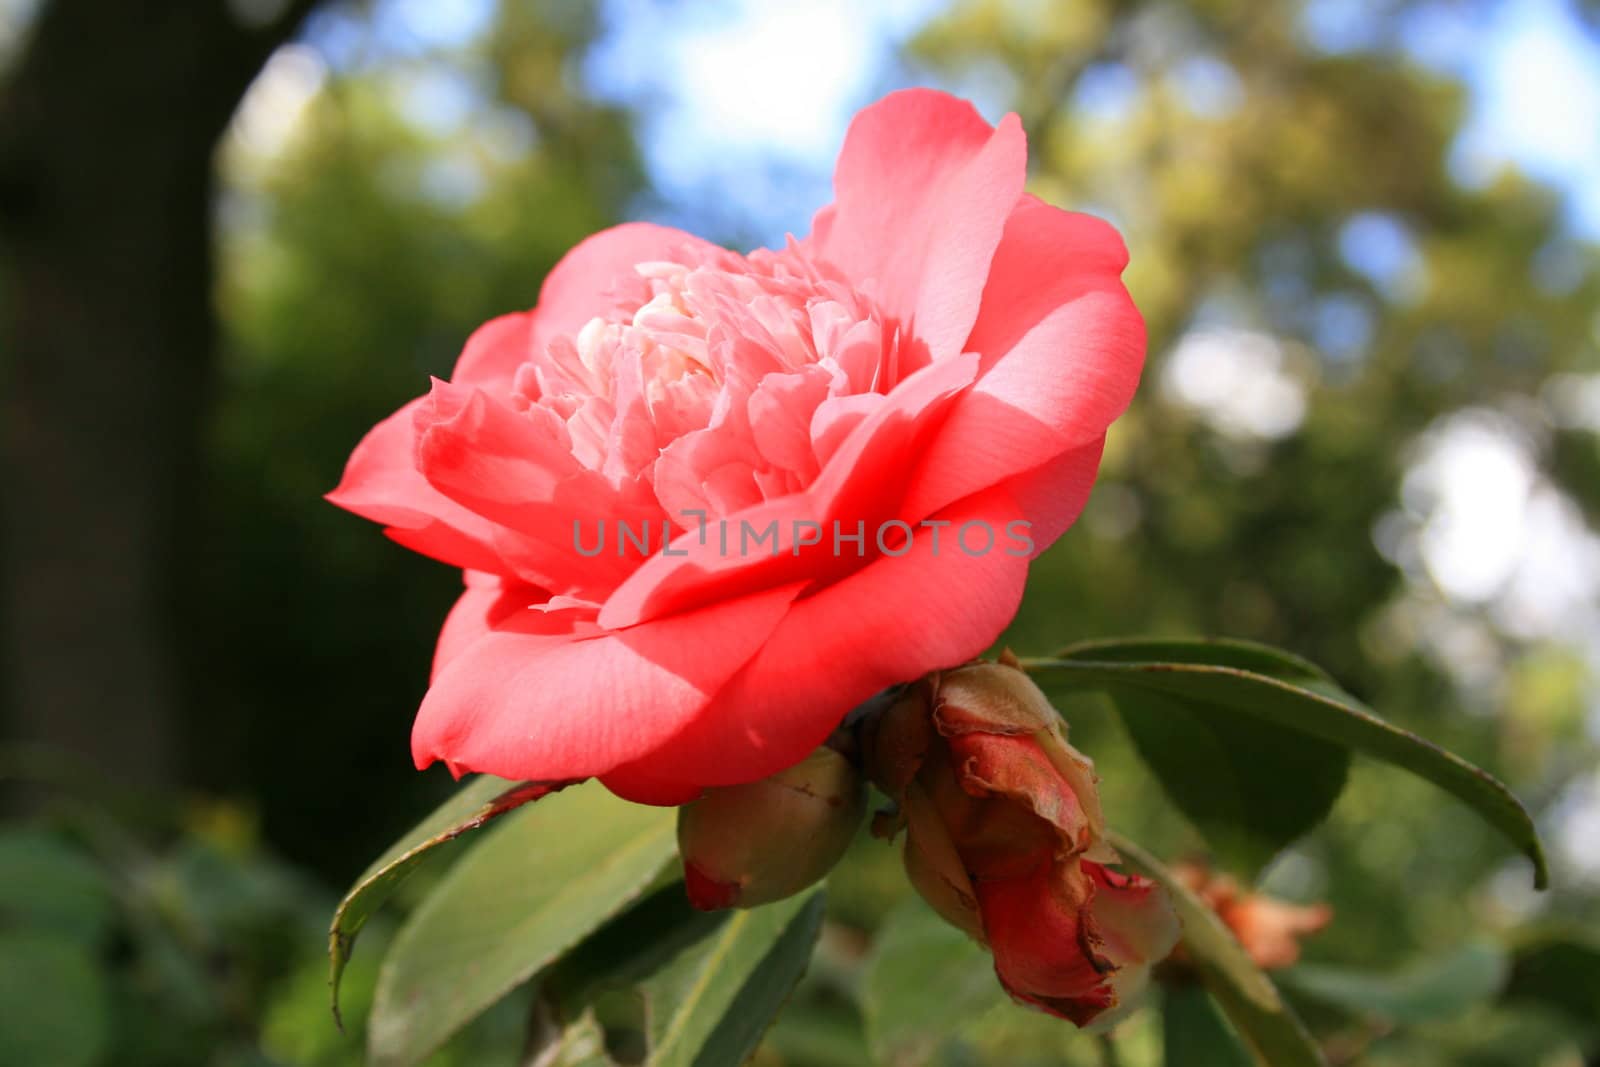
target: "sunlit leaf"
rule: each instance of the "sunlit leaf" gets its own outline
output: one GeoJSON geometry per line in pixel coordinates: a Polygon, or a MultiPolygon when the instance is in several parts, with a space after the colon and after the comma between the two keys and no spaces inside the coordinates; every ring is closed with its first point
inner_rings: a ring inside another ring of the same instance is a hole
{"type": "Polygon", "coordinates": [[[516,784],[486,775],[477,777],[396,842],[364,871],[342,898],[334,914],[329,930],[330,986],[334,1014],[339,1017],[339,982],[361,927],[392,893],[400,881],[436,850],[516,808],[550,793],[553,787],[538,783],[516,784]]]}
{"type": "MultiPolygon", "coordinates": [[[[1536,885],[1543,889],[1549,878],[1542,846],[1529,814],[1503,784],[1479,768],[1412,733],[1388,723],[1319,675],[1307,675],[1301,661],[1259,647],[1235,642],[1122,642],[1077,646],[1062,657],[1025,661],[1025,666],[1045,684],[1105,691],[1120,708],[1124,700],[1180,704],[1194,718],[1226,723],[1236,737],[1246,715],[1250,726],[1291,731],[1316,741],[1358,752],[1406,769],[1454,794],[1510,839],[1534,864],[1536,885]],[[1265,656],[1281,664],[1277,674],[1263,673],[1265,656]],[[1183,659],[1171,658],[1186,649],[1183,659]]],[[[1207,806],[1198,782],[1208,768],[1196,758],[1181,791],[1172,790],[1175,797],[1200,804],[1207,824],[1221,817],[1215,806],[1207,806]]],[[[1306,752],[1293,748],[1284,758],[1307,774],[1306,792],[1313,799],[1325,796],[1329,780],[1301,766],[1306,752]]],[[[1299,805],[1302,813],[1316,805],[1295,800],[1291,776],[1278,803],[1299,805]]],[[[1155,704],[1136,714],[1144,730],[1157,729],[1155,704]]],[[[1266,841],[1269,812],[1253,815],[1256,838],[1266,841]]],[[[1172,771],[1178,761],[1165,746],[1156,772],[1172,771]]],[[[1261,774],[1277,774],[1268,766],[1261,774]]]]}
{"type": "Polygon", "coordinates": [[[505,818],[448,873],[399,931],[381,967],[368,1027],[371,1062],[382,1066],[419,1063],[463,1025],[566,952],[642,895],[675,853],[674,811],[626,803],[592,782],[553,796],[505,818]]]}
{"type": "Polygon", "coordinates": [[[1060,659],[1115,663],[1194,663],[1226,666],[1296,682],[1309,687],[1319,685],[1336,686],[1330,676],[1319,667],[1288,651],[1250,641],[1225,638],[1167,639],[1126,638],[1092,640],[1075,643],[1059,652],[1060,659]]]}
{"type": "Polygon", "coordinates": [[[735,912],[710,937],[666,966],[642,985],[648,1018],[649,1062],[653,1067],[737,1067],[747,1060],[805,972],[821,928],[824,907],[821,891],[749,910],[735,912]]]}

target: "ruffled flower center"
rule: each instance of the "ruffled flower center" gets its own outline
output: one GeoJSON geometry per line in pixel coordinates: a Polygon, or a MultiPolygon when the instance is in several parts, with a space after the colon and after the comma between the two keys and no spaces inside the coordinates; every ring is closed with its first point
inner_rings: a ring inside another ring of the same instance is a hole
{"type": "Polygon", "coordinates": [[[648,486],[669,516],[691,508],[716,517],[810,485],[845,431],[894,386],[897,370],[897,339],[871,301],[831,269],[810,259],[802,246],[792,242],[784,251],[760,250],[746,256],[723,251],[696,262],[640,262],[614,289],[611,308],[569,336],[556,337],[519,369],[513,385],[513,406],[562,432],[574,458],[618,487],[648,486]]]}

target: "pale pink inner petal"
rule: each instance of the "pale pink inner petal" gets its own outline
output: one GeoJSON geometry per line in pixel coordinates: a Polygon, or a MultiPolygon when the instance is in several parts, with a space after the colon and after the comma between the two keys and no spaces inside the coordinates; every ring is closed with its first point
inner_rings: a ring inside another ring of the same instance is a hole
{"type": "MultiPolygon", "coordinates": [[[[529,424],[515,436],[547,457],[537,469],[508,462],[492,473],[499,479],[529,473],[515,529],[549,540],[559,531],[529,526],[529,503],[550,500],[552,479],[610,489],[590,493],[584,515],[604,514],[607,499],[629,516],[644,510],[673,524],[677,532],[806,490],[851,430],[881,405],[897,383],[897,338],[873,303],[832,268],[814,261],[807,245],[791,241],[784,250],[759,250],[748,256],[687,245],[674,258],[641,262],[612,290],[611,305],[576,329],[532,347],[528,359],[513,373],[504,408],[529,424]]],[[[467,396],[447,394],[450,408],[465,406],[467,396]]],[[[527,560],[529,550],[504,549],[527,560]]],[[[554,567],[532,567],[541,576],[554,567]]]]}

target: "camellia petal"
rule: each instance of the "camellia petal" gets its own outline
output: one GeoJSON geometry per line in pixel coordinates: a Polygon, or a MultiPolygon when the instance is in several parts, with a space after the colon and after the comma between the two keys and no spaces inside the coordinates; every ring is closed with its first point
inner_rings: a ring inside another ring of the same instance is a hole
{"type": "Polygon", "coordinates": [[[547,344],[556,337],[574,334],[618,296],[627,296],[622,287],[636,287],[640,284],[634,268],[637,264],[684,258],[699,259],[719,255],[723,250],[698,237],[673,228],[646,223],[626,223],[595,233],[572,248],[553,268],[542,285],[535,313],[535,341],[547,344]]]}
{"type": "Polygon", "coordinates": [[[1117,965],[1106,956],[1091,908],[1095,887],[1090,874],[1075,862],[1059,866],[1045,857],[1028,876],[980,883],[977,888],[985,933],[994,956],[997,976],[1014,997],[1083,1026],[1117,1003],[1117,995],[1110,982],[1117,965]]]}
{"type": "Polygon", "coordinates": [[[516,412],[481,391],[436,381],[433,391],[416,413],[415,465],[438,491],[495,523],[494,541],[500,554],[527,579],[558,592],[579,595],[603,595],[638,562],[609,552],[584,555],[575,539],[574,522],[629,521],[636,527],[660,519],[657,510],[634,507],[597,474],[578,463],[565,446],[559,428],[516,412]]]}
{"type": "MultiPolygon", "coordinates": [[[[855,541],[841,542],[834,538],[834,522],[850,537],[860,525],[872,540],[887,518],[917,523],[926,516],[908,516],[896,506],[911,459],[938,430],[946,406],[971,379],[977,361],[969,356],[943,361],[916,374],[857,426],[811,488],[728,516],[708,537],[701,529],[685,532],[673,543],[674,552],[648,559],[608,598],[600,616],[603,626],[625,626],[664,613],[804,577],[820,583],[861,568],[862,560],[877,554],[877,546],[863,539],[859,556],[855,541]],[[763,532],[770,526],[776,528],[772,547],[750,552],[723,539],[724,530],[743,541],[745,528],[763,532]]],[[[974,519],[998,530],[1021,514],[1008,513],[1005,517],[979,516],[974,519]]]]}
{"type": "Polygon", "coordinates": [[[498,576],[470,570],[464,573],[465,589],[447,616],[437,641],[431,676],[435,677],[457,655],[519,610],[545,601],[549,595],[541,590],[518,583],[505,584],[498,576]]]}
{"type": "Polygon", "coordinates": [[[441,494],[419,473],[414,462],[414,417],[427,400],[423,397],[406,405],[371,429],[352,453],[339,486],[325,496],[331,503],[386,526],[387,535],[412,550],[463,568],[496,573],[505,565],[493,548],[493,526],[487,519],[441,494]]]}
{"type": "Polygon", "coordinates": [[[420,768],[442,759],[457,769],[488,773],[514,780],[561,780],[601,775],[654,749],[703,710],[726,681],[756,651],[782,618],[799,589],[792,585],[616,632],[539,632],[504,624],[456,655],[433,682],[419,712],[412,739],[414,759],[420,768]]]}
{"type": "Polygon", "coordinates": [[[1146,984],[1149,968],[1169,952],[1180,936],[1181,928],[1175,912],[1165,893],[1154,883],[1139,876],[1124,874],[1099,864],[1086,861],[1083,866],[1096,885],[1091,909],[1102,953],[1119,968],[1110,981],[1124,1003],[1146,984]]]}
{"type": "Polygon", "coordinates": [[[1098,440],[1131,400],[1140,375],[1145,344],[1143,320],[1119,277],[1127,254],[1116,232],[1097,218],[1059,210],[1029,196],[1008,220],[968,347],[982,356],[979,379],[954,408],[947,426],[924,460],[907,508],[936,507],[1098,440]]]}
{"type": "Polygon", "coordinates": [[[451,378],[457,384],[493,389],[504,388],[510,384],[517,369],[531,357],[534,345],[533,336],[534,312],[516,312],[497,317],[479,327],[468,339],[454,367],[451,378]]]}
{"type": "Polygon", "coordinates": [[[1035,468],[1002,483],[1024,513],[1030,516],[1029,535],[1035,556],[1049,548],[1077,519],[1087,503],[1098,472],[1105,441],[1103,436],[1091,443],[1066,451],[1035,468]]]}
{"type": "Polygon", "coordinates": [[[913,785],[904,791],[903,811],[907,824],[907,837],[904,856],[904,863],[909,880],[923,898],[941,917],[980,942],[985,940],[977,894],[952,841],[932,805],[919,786],[913,785]]]}
{"type": "Polygon", "coordinates": [[[1026,577],[1026,559],[996,551],[980,556],[960,551],[951,532],[967,522],[1005,523],[1016,514],[1003,494],[993,490],[941,515],[952,524],[935,550],[930,530],[920,531],[906,555],[883,558],[820,591],[796,600],[760,651],[681,732],[664,743],[651,757],[684,779],[708,785],[735,784],[753,773],[760,778],[797,761],[823,741],[848,709],[902,679],[915,678],[940,665],[970,660],[990,645],[1016,612],[1026,577]],[[940,625],[908,624],[908,620],[937,619],[940,625]]]}
{"type": "Polygon", "coordinates": [[[1016,115],[1007,115],[998,128],[990,127],[970,104],[939,92],[915,89],[894,93],[859,113],[848,131],[834,175],[836,201],[830,219],[818,229],[817,252],[857,280],[869,282],[876,301],[927,349],[925,359],[936,360],[963,351],[1003,228],[1022,191],[1026,165],[1026,140],[1016,115]]]}

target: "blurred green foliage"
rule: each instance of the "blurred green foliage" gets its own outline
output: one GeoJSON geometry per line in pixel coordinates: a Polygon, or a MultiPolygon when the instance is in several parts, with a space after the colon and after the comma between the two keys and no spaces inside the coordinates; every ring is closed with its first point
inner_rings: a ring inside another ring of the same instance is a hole
{"type": "MultiPolygon", "coordinates": [[[[345,879],[448,789],[447,775],[419,776],[408,770],[408,726],[427,675],[437,625],[459,587],[459,576],[411,553],[384,548],[374,529],[318,502],[337,483],[348,452],[370,426],[427,388],[428,374],[447,376],[466,335],[487,318],[532,304],[542,275],[578,240],[617,220],[642,181],[626,117],[574,94],[564,64],[593,31],[578,5],[508,5],[488,49],[393,63],[334,77],[309,105],[283,155],[265,160],[235,143],[222,162],[232,181],[223,206],[226,264],[219,286],[230,346],[214,423],[207,552],[190,575],[212,617],[198,618],[186,646],[200,684],[203,721],[192,724],[205,786],[259,803],[268,835],[332,880],[345,879]],[[424,130],[400,111],[399,89],[424,64],[454,63],[487,79],[488,103],[464,128],[444,133],[424,130]],[[475,196],[455,197],[431,184],[452,159],[479,178],[475,196]],[[366,813],[360,820],[326,820],[330,807],[355,803],[366,813]]],[[[351,33],[362,26],[344,11],[351,33]]]]}
{"type": "MultiPolygon", "coordinates": [[[[393,935],[393,923],[380,915],[363,932],[363,953],[344,971],[341,1002],[346,1028],[337,1028],[329,1009],[327,925],[338,896],[305,871],[276,858],[262,841],[257,818],[238,805],[196,798],[178,804],[107,792],[84,779],[51,774],[51,801],[36,817],[0,826],[0,1014],[0,1063],[7,1067],[83,1067],[130,1064],[170,1067],[355,1067],[366,1062],[364,1023],[374,997],[378,962],[393,935]]],[[[509,997],[478,1018],[428,1061],[436,1067],[515,1067],[525,1028],[527,996],[509,997]]],[[[436,868],[406,883],[397,903],[409,908],[439,881],[436,868]]]]}
{"type": "MultiPolygon", "coordinates": [[[[1600,512],[1600,438],[1549,418],[1551,383],[1595,371],[1600,254],[1568,233],[1554,193],[1511,172],[1471,190],[1453,178],[1448,153],[1464,118],[1464,86],[1414,62],[1396,42],[1396,23],[1422,0],[1372,4],[1373,48],[1328,54],[1307,41],[1294,0],[1089,0],[1068,4],[960,0],[914,41],[907,61],[931,79],[993,85],[1029,128],[1036,194],[1113,217],[1133,251],[1127,280],[1150,325],[1150,358],[1141,395],[1112,435],[1101,483],[1081,523],[1041,560],[1008,643],[1028,654],[1112,634],[1228,634],[1285,646],[1321,664],[1373,708],[1500,775],[1542,816],[1597,764],[1584,713],[1594,682],[1564,635],[1512,633],[1486,604],[1461,605],[1376,549],[1374,532],[1396,508],[1421,435],[1459,411],[1493,411],[1591,522],[1600,512]],[[1283,372],[1305,402],[1303,417],[1285,433],[1239,433],[1165,386],[1170,354],[1198,329],[1275,338],[1283,372]],[[1428,629],[1459,623],[1485,638],[1478,675],[1455,675],[1428,629]],[[1401,268],[1377,273],[1349,254],[1353,231],[1399,234],[1401,268]],[[1089,108],[1085,85],[1122,85],[1114,110],[1089,108]],[[1222,85],[1220,102],[1195,88],[1196,70],[1222,85]]],[[[327,1015],[323,939],[333,893],[450,788],[443,772],[413,773],[405,744],[439,624],[458,586],[447,569],[381,542],[373,528],[320,503],[359,434],[449,369],[464,337],[485,318],[532,304],[542,274],[583,235],[624,217],[648,187],[627,114],[588,98],[574,69],[597,29],[588,4],[503,3],[485,40],[429,54],[364,52],[332,70],[280,153],[227,144],[221,301],[228,350],[210,438],[206,546],[189,571],[203,608],[185,642],[198,698],[187,729],[200,789],[225,800],[191,804],[155,829],[80,803],[0,833],[0,1016],[33,1021],[0,1034],[0,1063],[359,1063],[359,1024],[385,931],[375,922],[345,978],[353,1032],[341,1036],[327,1015]],[[459,123],[428,124],[401,106],[407,82],[443,65],[472,80],[484,101],[459,123]]],[[[1594,951],[1567,937],[1525,949],[1528,871],[1477,820],[1423,783],[1359,760],[1330,820],[1270,868],[1265,883],[1284,896],[1332,902],[1336,923],[1307,946],[1308,965],[1390,977],[1355,1011],[1327,969],[1290,988],[1310,1024],[1347,1063],[1573,1065],[1597,1047],[1574,991],[1594,976],[1594,951]],[[1409,1025],[1372,999],[1468,949],[1480,933],[1510,953],[1507,999],[1486,979],[1479,997],[1409,1025]]],[[[756,1062],[800,1066],[866,1062],[861,986],[872,981],[873,932],[907,907],[897,850],[863,838],[830,883],[830,921],[817,962],[756,1062]]],[[[1103,703],[1087,698],[1064,707],[1075,743],[1098,760],[1106,808],[1122,832],[1171,857],[1199,847],[1103,703]]],[[[1000,1002],[939,1051],[948,1064],[1107,1063],[1104,1045],[1000,1002]]],[[[512,1062],[525,1009],[513,999],[440,1056],[443,1063],[512,1062]]],[[[1600,923],[1600,893],[1561,855],[1540,919],[1576,930],[1600,923]]],[[[1117,1032],[1120,1063],[1158,1063],[1161,1024],[1146,1012],[1117,1032]]],[[[335,6],[312,31],[364,38],[363,12],[335,6]]]]}

